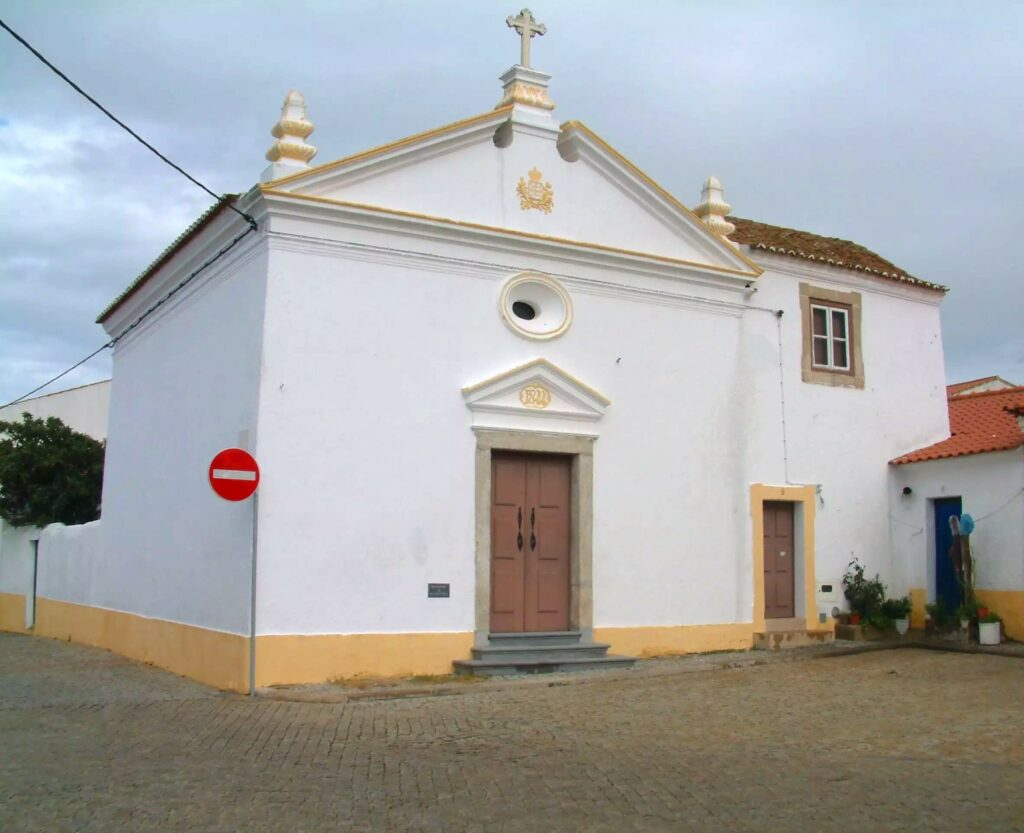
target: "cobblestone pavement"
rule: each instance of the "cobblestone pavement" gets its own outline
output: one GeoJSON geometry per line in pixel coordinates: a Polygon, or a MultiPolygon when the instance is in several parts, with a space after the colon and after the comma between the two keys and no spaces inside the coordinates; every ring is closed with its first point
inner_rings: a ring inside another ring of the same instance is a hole
{"type": "Polygon", "coordinates": [[[3,635],[0,639],[0,831],[29,831],[549,831],[1024,831],[1024,662],[1016,659],[906,649],[694,673],[467,692],[459,695],[325,704],[273,701],[218,694],[188,681],[98,651],[40,639],[3,635]]]}

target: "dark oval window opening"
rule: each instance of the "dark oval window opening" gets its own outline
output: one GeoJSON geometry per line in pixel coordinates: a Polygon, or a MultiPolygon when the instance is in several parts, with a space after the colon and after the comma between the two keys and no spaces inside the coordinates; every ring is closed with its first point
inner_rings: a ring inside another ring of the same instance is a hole
{"type": "Polygon", "coordinates": [[[523,320],[533,320],[537,315],[535,308],[529,303],[522,301],[515,301],[512,305],[512,311],[515,316],[523,320]]]}

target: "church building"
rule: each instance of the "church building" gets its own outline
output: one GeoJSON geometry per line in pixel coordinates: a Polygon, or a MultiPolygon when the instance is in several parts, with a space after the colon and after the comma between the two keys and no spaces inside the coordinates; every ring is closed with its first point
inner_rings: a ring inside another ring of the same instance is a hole
{"type": "Polygon", "coordinates": [[[588,667],[659,655],[831,639],[846,565],[855,557],[894,586],[889,514],[892,458],[949,436],[939,312],[946,288],[917,278],[857,244],[734,217],[716,178],[693,184],[700,201],[690,209],[581,121],[557,118],[548,75],[532,66],[530,50],[545,30],[526,9],[510,20],[522,52],[485,112],[345,158],[313,166],[312,127],[302,95],[288,93],[260,184],[208,211],[100,315],[101,324],[116,338],[102,521],[73,537],[58,528],[43,535],[54,573],[39,586],[38,632],[100,644],[227,689],[247,690],[253,621],[256,687],[361,676],[588,667]],[[228,446],[249,450],[261,467],[257,498],[233,503],[215,496],[207,479],[211,457],[228,446]]]}

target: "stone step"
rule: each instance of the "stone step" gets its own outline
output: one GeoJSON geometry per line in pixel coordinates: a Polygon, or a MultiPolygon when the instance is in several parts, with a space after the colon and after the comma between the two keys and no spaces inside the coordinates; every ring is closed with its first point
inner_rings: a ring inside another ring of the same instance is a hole
{"type": "Polygon", "coordinates": [[[534,674],[589,670],[630,668],[634,663],[636,658],[621,656],[604,656],[602,657],[584,657],[576,659],[549,659],[527,662],[512,660],[507,661],[497,660],[458,660],[453,663],[456,674],[473,674],[483,676],[494,676],[514,674],[534,674]]]}
{"type": "Polygon", "coordinates": [[[581,631],[560,631],[558,632],[527,632],[505,633],[490,633],[488,637],[490,646],[519,646],[529,648],[560,645],[572,645],[580,642],[582,635],[581,631]]]}
{"type": "Polygon", "coordinates": [[[764,633],[754,633],[753,648],[759,650],[770,650],[774,651],[791,649],[832,642],[834,638],[832,632],[823,632],[800,630],[769,631],[764,633]]]}
{"type": "Polygon", "coordinates": [[[584,658],[595,657],[600,658],[606,656],[609,645],[605,643],[583,642],[575,644],[529,645],[516,644],[508,645],[503,644],[473,647],[472,658],[476,660],[492,660],[506,662],[516,662],[553,661],[563,659],[584,658]]]}

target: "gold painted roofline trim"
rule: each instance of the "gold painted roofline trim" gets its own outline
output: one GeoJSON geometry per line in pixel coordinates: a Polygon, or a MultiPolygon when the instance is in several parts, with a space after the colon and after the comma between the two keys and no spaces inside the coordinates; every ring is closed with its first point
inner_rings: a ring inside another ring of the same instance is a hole
{"type": "Polygon", "coordinates": [[[611,400],[596,390],[587,385],[571,374],[544,358],[538,358],[497,374],[484,380],[462,388],[461,393],[465,396],[478,391],[511,376],[534,367],[544,367],[568,380],[606,407],[611,405],[611,400]]]}
{"type": "Polygon", "coordinates": [[[512,112],[513,105],[503,107],[416,134],[311,168],[305,169],[296,173],[260,184],[260,191],[273,190],[283,184],[288,184],[359,161],[379,155],[469,126],[506,116],[512,112]]]}
{"type": "Polygon", "coordinates": [[[754,271],[756,276],[763,274],[765,270],[755,262],[720,238],[695,214],[663,187],[630,160],[609,144],[582,122],[577,120],[570,120],[559,125],[563,134],[569,130],[578,130],[586,135],[596,143],[607,153],[616,159],[681,213],[691,218],[695,224],[707,231],[725,251],[738,258],[745,263],[754,271]]]}
{"type": "Polygon", "coordinates": [[[263,195],[319,203],[399,217],[429,221],[468,229],[491,232],[533,240],[577,247],[693,268],[700,270],[709,270],[748,279],[764,272],[758,266],[756,273],[649,253],[536,233],[408,211],[287,191],[266,188],[262,190],[263,195]]]}

